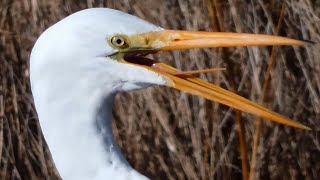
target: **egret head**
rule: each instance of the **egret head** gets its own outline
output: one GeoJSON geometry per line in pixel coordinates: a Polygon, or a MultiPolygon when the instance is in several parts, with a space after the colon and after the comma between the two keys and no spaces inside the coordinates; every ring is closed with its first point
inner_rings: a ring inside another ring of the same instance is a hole
{"type": "Polygon", "coordinates": [[[114,142],[111,126],[112,112],[111,113],[114,94],[120,91],[126,91],[143,88],[152,85],[164,85],[226,105],[280,123],[300,128],[309,129],[298,122],[292,121],[261,106],[226,90],[197,78],[189,74],[181,76],[178,70],[161,62],[145,58],[148,54],[171,50],[180,50],[192,48],[239,46],[256,45],[301,45],[305,42],[275,36],[229,33],[224,33],[173,31],[163,29],[138,18],[115,10],[104,8],[84,10],[71,15],[57,23],[45,31],[37,41],[32,51],[30,62],[30,74],[32,90],[42,129],[58,168],[64,179],[89,179],[111,177],[116,170],[118,175],[123,175],[124,179],[133,179],[123,172],[132,172],[114,142]]]}
{"type": "Polygon", "coordinates": [[[66,91],[68,86],[72,89],[75,83],[82,85],[76,87],[90,90],[105,91],[105,93],[112,93],[142,88],[153,84],[169,86],[189,93],[207,98],[243,111],[258,115],[274,121],[297,127],[306,128],[302,125],[292,122],[287,119],[241,97],[191,76],[181,77],[174,75],[178,70],[160,62],[145,58],[145,55],[161,51],[178,50],[193,48],[238,46],[281,45],[302,45],[304,42],[287,38],[264,35],[225,33],[175,31],[166,30],[133,16],[111,9],[103,8],[99,9],[87,9],[74,14],[62,20],[44,32],[38,40],[32,52],[31,59],[31,82],[34,93],[44,93],[43,88],[37,88],[37,84],[47,83],[49,88],[54,88],[56,82],[67,86],[59,91],[66,91]]]}

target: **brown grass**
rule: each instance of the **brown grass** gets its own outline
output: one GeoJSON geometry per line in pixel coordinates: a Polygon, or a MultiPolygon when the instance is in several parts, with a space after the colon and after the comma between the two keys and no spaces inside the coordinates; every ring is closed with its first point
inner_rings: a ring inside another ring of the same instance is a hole
{"type": "MultiPolygon", "coordinates": [[[[50,1],[38,0],[1,0],[0,6],[0,179],[42,179],[46,177],[57,178],[49,153],[41,134],[31,94],[28,74],[29,55],[36,38],[49,26],[71,13],[84,8],[101,6],[115,8],[135,15],[168,29],[182,29],[193,30],[247,32],[274,34],[301,39],[309,39],[320,43],[320,3],[316,0],[285,0],[282,24],[277,31],[283,1],[273,0],[242,1],[230,0],[226,1],[218,0],[179,0],[167,1],[145,0],[104,1],[98,0],[74,1],[54,0],[50,1]]],[[[320,45],[302,47],[279,47],[274,54],[274,62],[270,71],[270,75],[266,75],[271,51],[270,47],[258,48],[254,47],[240,48],[192,50],[158,54],[154,57],[183,70],[192,70],[213,67],[226,67],[227,71],[217,73],[201,75],[202,78],[230,90],[235,90],[243,96],[257,102],[264,96],[264,105],[279,113],[310,126],[314,131],[307,132],[271,123],[265,123],[258,137],[259,142],[253,174],[253,179],[320,179],[320,173],[320,97],[320,45]],[[268,88],[264,91],[265,81],[269,82],[268,88]]],[[[114,114],[114,133],[118,143],[130,163],[138,170],[153,179],[238,179],[242,178],[238,135],[236,131],[235,115],[230,108],[164,87],[153,87],[141,91],[118,94],[114,114]]],[[[241,118],[246,130],[247,158],[249,163],[251,159],[253,133],[256,133],[254,124],[256,117],[242,113],[241,118]]]]}

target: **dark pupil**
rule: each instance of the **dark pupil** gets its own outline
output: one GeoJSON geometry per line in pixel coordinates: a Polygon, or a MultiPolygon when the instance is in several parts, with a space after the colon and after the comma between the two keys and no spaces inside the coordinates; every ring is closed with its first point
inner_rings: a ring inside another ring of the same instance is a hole
{"type": "Polygon", "coordinates": [[[122,40],[121,39],[117,39],[116,42],[116,43],[120,45],[121,43],[122,45],[122,40]]]}

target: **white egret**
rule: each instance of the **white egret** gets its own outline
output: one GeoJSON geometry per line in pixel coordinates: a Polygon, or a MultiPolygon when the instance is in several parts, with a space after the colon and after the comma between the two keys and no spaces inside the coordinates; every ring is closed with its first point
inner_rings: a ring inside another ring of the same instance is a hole
{"type": "Polygon", "coordinates": [[[258,35],[227,33],[172,31],[166,30],[131,15],[115,10],[104,8],[94,8],[80,11],[67,17],[46,30],[38,39],[32,51],[30,59],[30,74],[33,96],[41,127],[57,168],[62,178],[66,180],[95,179],[148,179],[132,168],[122,155],[114,140],[111,127],[114,96],[118,92],[139,89],[154,85],[165,85],[224,104],[242,111],[257,115],[272,121],[299,128],[309,129],[301,124],[290,120],[226,90],[191,76],[180,76],[176,75],[177,70],[160,62],[145,58],[145,55],[166,50],[177,50],[193,48],[256,45],[301,45],[305,42],[288,38],[265,35],[258,35]]]}

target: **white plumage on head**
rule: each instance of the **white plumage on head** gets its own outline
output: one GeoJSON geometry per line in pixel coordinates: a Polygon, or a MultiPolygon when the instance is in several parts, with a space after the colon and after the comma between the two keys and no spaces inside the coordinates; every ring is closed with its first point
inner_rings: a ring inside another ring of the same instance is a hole
{"type": "Polygon", "coordinates": [[[138,179],[143,177],[130,167],[122,155],[113,139],[111,125],[113,98],[116,92],[143,88],[150,84],[164,84],[164,79],[155,73],[139,67],[123,64],[109,58],[108,55],[114,54],[117,50],[106,44],[108,36],[115,34],[122,34],[129,35],[146,32],[158,31],[160,28],[138,18],[115,10],[103,8],[96,8],[81,11],[71,15],[52,26],[41,35],[33,48],[30,60],[30,67],[32,90],[43,133],[51,152],[57,168],[63,179],[104,179],[108,177],[115,179],[138,179]]]}

